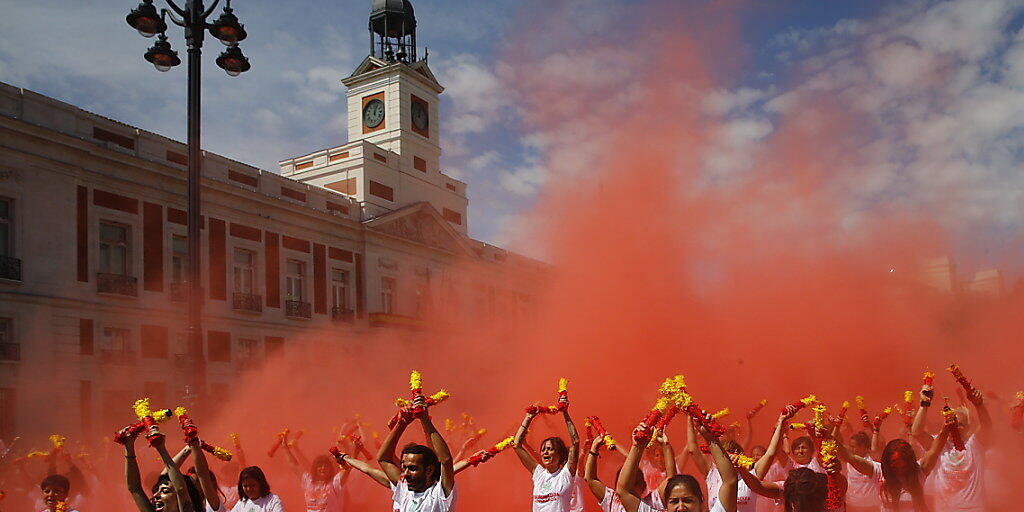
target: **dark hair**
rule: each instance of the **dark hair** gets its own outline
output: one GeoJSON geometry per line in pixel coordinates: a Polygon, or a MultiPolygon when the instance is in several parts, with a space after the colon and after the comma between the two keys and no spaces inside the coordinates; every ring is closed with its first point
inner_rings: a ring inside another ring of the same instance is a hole
{"type": "Polygon", "coordinates": [[[784,483],[783,496],[786,512],[819,512],[825,510],[828,488],[827,476],[807,468],[798,468],[790,471],[784,483]]]}
{"type": "Polygon", "coordinates": [[[560,460],[560,465],[564,465],[568,460],[569,451],[564,441],[559,437],[553,436],[547,438],[542,441],[540,446],[543,447],[544,443],[550,442],[560,460]]]}
{"type": "Polygon", "coordinates": [[[404,457],[405,454],[421,455],[423,458],[423,463],[426,468],[433,468],[433,478],[440,478],[440,463],[434,451],[430,448],[426,446],[414,443],[408,443],[403,449],[401,453],[404,457]]]}
{"type": "Polygon", "coordinates": [[[262,469],[257,466],[250,466],[243,469],[239,475],[237,488],[238,494],[240,500],[252,500],[243,492],[242,481],[246,479],[251,479],[255,480],[260,484],[262,495],[270,494],[271,488],[262,469]]]}
{"type": "MultiPolygon", "coordinates": [[[[182,474],[186,489],[190,498],[193,512],[205,512],[206,508],[206,501],[203,493],[190,477],[182,474]]],[[[167,484],[173,487],[168,474],[161,474],[151,488],[151,493],[156,494],[162,484],[167,484]]],[[[179,502],[179,512],[187,512],[182,509],[179,502]]]]}
{"type": "Polygon", "coordinates": [[[884,479],[882,497],[883,502],[889,505],[898,503],[904,490],[910,493],[915,510],[927,510],[923,491],[920,479],[921,472],[916,455],[911,444],[902,439],[895,439],[887,443],[882,453],[881,464],[882,475],[884,479]],[[906,468],[902,473],[898,472],[892,463],[894,455],[905,460],[906,468]]]}
{"type": "Polygon", "coordinates": [[[667,504],[670,495],[674,488],[681,485],[684,486],[699,499],[702,504],[704,503],[704,496],[700,484],[694,476],[687,474],[681,474],[672,477],[666,481],[664,491],[662,498],[663,503],[667,504]]]}
{"type": "Polygon", "coordinates": [[[812,452],[813,452],[815,446],[812,438],[808,436],[801,436],[792,441],[791,449],[796,447],[797,445],[805,443],[809,445],[812,452]]]}
{"type": "Polygon", "coordinates": [[[311,464],[310,471],[310,477],[315,480],[317,477],[317,467],[325,463],[332,469],[331,476],[327,479],[330,480],[337,473],[334,470],[336,464],[332,457],[322,454],[314,458],[311,464]]]}
{"type": "Polygon", "coordinates": [[[43,490],[48,487],[56,487],[61,489],[65,492],[69,492],[70,488],[70,482],[68,478],[59,474],[51,474],[43,479],[40,484],[40,489],[43,490]]]}
{"type": "Polygon", "coordinates": [[[870,447],[871,443],[871,440],[867,433],[863,431],[860,431],[851,436],[851,440],[854,445],[866,446],[870,447]]]}
{"type": "MultiPolygon", "coordinates": [[[[211,470],[208,469],[208,471],[212,484],[217,491],[217,493],[221,496],[222,500],[227,497],[221,489],[218,482],[216,474],[211,470]]],[[[195,466],[191,466],[188,471],[188,475],[194,477],[196,481],[196,485],[201,486],[197,472],[195,466]]]]}

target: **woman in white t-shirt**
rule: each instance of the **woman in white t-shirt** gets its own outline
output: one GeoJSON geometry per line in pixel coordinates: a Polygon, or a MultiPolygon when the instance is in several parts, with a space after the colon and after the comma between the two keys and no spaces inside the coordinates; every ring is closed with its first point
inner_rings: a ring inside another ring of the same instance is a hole
{"type": "MultiPolygon", "coordinates": [[[[649,440],[641,431],[634,432],[634,443],[618,476],[616,492],[626,512],[651,512],[659,510],[666,510],[670,512],[707,512],[709,505],[696,478],[687,474],[671,476],[660,485],[658,491],[644,495],[638,494],[634,480],[639,472],[639,464],[642,453],[649,440]]],[[[718,493],[718,502],[711,508],[711,512],[736,512],[737,474],[733,465],[717,439],[701,428],[700,433],[706,440],[714,462],[722,478],[722,484],[718,493]]]]}
{"type": "Polygon", "coordinates": [[[572,445],[568,447],[560,437],[550,437],[541,442],[539,460],[523,445],[530,425],[537,413],[528,412],[515,437],[514,449],[523,466],[531,472],[533,484],[532,512],[570,512],[573,491],[575,487],[575,475],[578,464],[579,437],[568,411],[568,401],[564,396],[559,398],[562,413],[572,445]]]}
{"type": "Polygon", "coordinates": [[[306,512],[341,512],[343,508],[343,500],[342,489],[350,474],[351,466],[346,464],[343,470],[339,471],[338,466],[328,455],[321,455],[316,457],[311,464],[304,464],[307,462],[297,445],[284,443],[283,448],[290,467],[299,479],[302,488],[306,512]],[[302,467],[309,467],[308,471],[302,467]]]}
{"type": "MultiPolygon", "coordinates": [[[[947,439],[947,433],[944,429],[933,441],[931,446],[924,456],[918,459],[913,448],[909,442],[903,439],[895,439],[886,444],[881,457],[881,462],[875,462],[839,443],[839,457],[853,470],[848,477],[851,482],[855,481],[854,475],[860,475],[873,481],[879,493],[879,504],[885,511],[912,510],[919,512],[929,511],[924,491],[924,482],[926,477],[934,468],[940,452],[947,439]]],[[[851,483],[851,491],[855,485],[851,483]]]]}
{"type": "Polygon", "coordinates": [[[238,488],[239,500],[230,512],[284,512],[284,507],[279,497],[271,492],[270,486],[263,471],[257,466],[251,466],[242,470],[239,475],[238,488]]]}
{"type": "MultiPolygon", "coordinates": [[[[599,503],[604,512],[625,512],[623,505],[614,489],[609,488],[598,478],[598,461],[601,449],[604,445],[604,440],[601,436],[592,441],[586,460],[583,479],[599,503]]],[[[675,464],[674,452],[667,436],[663,435],[657,438],[663,460],[667,461],[665,469],[668,477],[676,476],[677,470],[675,464]]],[[[657,482],[653,487],[649,486],[642,472],[637,471],[631,485],[631,493],[640,496],[645,496],[650,493],[657,494],[663,482],[657,482]]]]}

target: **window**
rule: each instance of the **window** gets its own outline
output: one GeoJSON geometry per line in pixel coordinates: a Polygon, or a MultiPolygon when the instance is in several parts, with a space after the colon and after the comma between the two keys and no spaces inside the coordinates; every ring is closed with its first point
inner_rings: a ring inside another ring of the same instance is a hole
{"type": "Polygon", "coordinates": [[[13,226],[12,222],[13,210],[13,201],[6,198],[0,198],[0,256],[13,256],[13,226]]]}
{"type": "Polygon", "coordinates": [[[0,318],[0,360],[4,360],[15,361],[20,360],[20,346],[14,342],[13,335],[12,320],[9,318],[0,318]]]}
{"type": "Polygon", "coordinates": [[[348,277],[345,271],[334,269],[332,272],[331,291],[332,297],[332,306],[338,310],[347,310],[347,283],[348,277]]]}
{"type": "Polygon", "coordinates": [[[16,404],[16,399],[15,390],[11,388],[0,388],[0,439],[11,439],[14,435],[16,404]]]}
{"type": "Polygon", "coordinates": [[[240,361],[252,361],[256,359],[258,355],[258,340],[241,338],[238,340],[239,346],[238,357],[240,361]]]}
{"type": "Polygon", "coordinates": [[[243,249],[235,249],[234,254],[234,292],[239,293],[252,294],[254,289],[255,269],[255,252],[243,249]]]}
{"type": "Polygon", "coordinates": [[[303,292],[305,269],[305,263],[295,260],[288,260],[286,267],[286,300],[290,301],[303,302],[303,292]]]}
{"type": "Polygon", "coordinates": [[[422,316],[429,312],[432,307],[432,298],[430,294],[430,283],[426,280],[417,285],[415,297],[415,312],[417,316],[422,316]]]}
{"type": "Polygon", "coordinates": [[[396,296],[397,286],[395,278],[386,277],[382,277],[381,282],[381,296],[383,313],[388,314],[394,314],[397,308],[396,303],[396,296]]]}
{"type": "Polygon", "coordinates": [[[104,335],[106,339],[106,346],[109,351],[115,353],[126,353],[130,352],[130,331],[127,329],[106,327],[108,328],[104,328],[104,335]]]}
{"type": "Polygon", "coordinates": [[[171,261],[172,283],[179,284],[185,283],[188,270],[188,244],[187,237],[184,236],[172,235],[172,256],[171,261]]]}
{"type": "Polygon", "coordinates": [[[231,342],[230,333],[217,331],[208,331],[208,359],[212,362],[231,362],[231,342]]]}
{"type": "Polygon", "coordinates": [[[99,271],[102,273],[120,275],[128,275],[128,226],[107,222],[101,222],[99,238],[100,248],[100,256],[99,271]]]}

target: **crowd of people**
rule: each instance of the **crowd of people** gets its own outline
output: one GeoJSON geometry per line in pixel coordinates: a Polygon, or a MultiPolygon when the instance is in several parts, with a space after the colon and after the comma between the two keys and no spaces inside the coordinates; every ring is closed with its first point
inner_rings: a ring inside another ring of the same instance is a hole
{"type": "MultiPolygon", "coordinates": [[[[353,428],[340,430],[336,447],[310,461],[287,430],[278,435],[270,455],[280,452],[301,487],[307,512],[341,512],[347,505],[346,491],[356,477],[389,493],[393,512],[451,512],[458,509],[459,473],[477,468],[510,447],[531,478],[533,512],[578,512],[598,504],[604,512],[773,512],[874,511],[957,512],[996,510],[986,488],[1013,486],[1006,478],[1007,466],[996,463],[993,437],[997,422],[1024,440],[1024,395],[990,410],[990,401],[954,367],[950,367],[959,384],[960,403],[936,403],[933,376],[927,373],[919,392],[906,392],[903,403],[870,416],[861,401],[830,411],[813,395],[781,407],[765,444],[757,444],[752,420],[765,408],[764,400],[745,415],[745,423],[722,424],[726,411],[712,414],[702,409],[687,391],[681,375],[665,381],[655,406],[630,434],[630,447],[619,444],[596,417],[586,417],[583,441],[570,412],[566,382],[561,381],[556,405],[528,407],[515,435],[486,449],[473,451],[483,432],[469,432],[455,454],[429,414],[447,395],[424,396],[417,371],[411,380],[412,398],[403,402],[371,455],[357,421],[353,428]],[[565,436],[546,437],[534,449],[528,437],[536,418],[564,419],[565,436]],[[400,443],[410,427],[420,426],[425,443],[400,443]],[[685,438],[678,451],[669,436],[672,419],[685,438]],[[892,435],[884,440],[882,426],[888,416],[902,419],[898,428],[885,429],[892,435]]],[[[206,454],[225,460],[225,451],[204,442],[186,411],[151,411],[146,399],[135,403],[140,422],[124,428],[113,439],[123,447],[126,494],[139,512],[283,512],[286,508],[261,467],[248,464],[236,436],[234,457],[215,472],[206,454]],[[136,447],[143,442],[156,452],[163,471],[142,477],[136,447]],[[185,435],[185,445],[174,455],[168,450],[167,421],[176,417],[185,435]]],[[[90,504],[109,503],[110,494],[124,494],[124,488],[102,480],[62,446],[66,440],[54,435],[52,452],[12,457],[13,446],[0,446],[0,511],[90,512],[90,504]],[[45,461],[45,474],[33,474],[26,461],[45,461]]],[[[494,501],[512,500],[498,492],[494,501]]]]}

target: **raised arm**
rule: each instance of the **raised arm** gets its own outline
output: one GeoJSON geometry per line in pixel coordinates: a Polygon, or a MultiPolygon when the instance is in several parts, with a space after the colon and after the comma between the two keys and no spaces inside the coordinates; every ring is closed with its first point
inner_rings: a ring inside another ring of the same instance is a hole
{"type": "Polygon", "coordinates": [[[303,468],[296,456],[293,450],[294,447],[287,442],[282,442],[281,448],[285,454],[285,458],[290,468],[297,477],[302,478],[306,471],[303,468]]]}
{"type": "Polygon", "coordinates": [[[194,438],[190,444],[191,449],[195,465],[196,472],[202,492],[207,503],[212,510],[219,510],[221,503],[219,490],[215,484],[205,455],[201,447],[199,438],[194,438]]]}
{"type": "Polygon", "coordinates": [[[931,405],[934,392],[932,386],[927,384],[922,386],[919,394],[920,404],[915,415],[911,430],[911,436],[922,446],[929,446],[934,438],[926,430],[926,424],[927,411],[931,405]]]}
{"type": "Polygon", "coordinates": [[[925,476],[929,475],[934,468],[938,460],[940,455],[948,440],[948,436],[949,432],[947,428],[943,428],[934,438],[931,443],[928,450],[919,462],[922,471],[925,476]]]}
{"type": "Polygon", "coordinates": [[[166,468],[167,474],[177,496],[180,509],[185,510],[190,510],[192,506],[191,498],[184,480],[183,476],[166,448],[164,436],[160,436],[153,444],[166,468]]]}
{"type": "Polygon", "coordinates": [[[660,434],[657,438],[657,440],[661,446],[663,458],[665,466],[666,475],[666,479],[671,478],[679,474],[679,471],[676,463],[674,450],[666,432],[660,432],[660,434]]]}
{"type": "Polygon", "coordinates": [[[580,438],[577,430],[572,420],[567,407],[562,410],[563,416],[565,421],[570,442],[567,464],[571,475],[576,475],[578,466],[579,458],[580,438]]]}
{"type": "Polygon", "coordinates": [[[838,448],[838,455],[841,460],[850,464],[855,470],[863,475],[870,477],[874,477],[874,465],[869,461],[855,454],[837,437],[836,441],[838,448]]]}
{"type": "Polygon", "coordinates": [[[775,461],[783,435],[783,432],[786,427],[787,418],[787,414],[779,414],[773,434],[765,453],[755,464],[754,471],[754,476],[758,479],[763,479],[775,461]]]}
{"type": "Polygon", "coordinates": [[[131,436],[124,443],[125,470],[127,486],[129,492],[139,512],[156,512],[148,496],[142,488],[141,478],[134,444],[137,436],[131,436]]]}
{"type": "Polygon", "coordinates": [[[712,458],[721,478],[722,483],[719,492],[719,501],[726,512],[736,512],[736,505],[738,490],[738,479],[735,467],[730,459],[721,446],[718,439],[713,438],[706,430],[701,429],[700,433],[705,439],[710,449],[712,458]]]}
{"type": "Polygon", "coordinates": [[[687,429],[687,444],[686,448],[695,464],[701,476],[707,475],[710,469],[710,465],[705,455],[701,452],[697,442],[697,435],[691,418],[687,417],[686,427],[687,429]]]}
{"type": "Polygon", "coordinates": [[[405,418],[400,417],[399,421],[391,431],[390,430],[378,451],[377,458],[378,462],[381,469],[389,481],[389,487],[398,483],[401,477],[401,468],[395,452],[397,444],[409,424],[405,418]]]}
{"type": "Polygon", "coordinates": [[[602,437],[597,437],[592,442],[588,453],[586,459],[583,478],[587,484],[595,498],[600,502],[604,499],[607,488],[598,477],[598,463],[600,455],[600,448],[604,445],[602,437]]]}
{"type": "Polygon", "coordinates": [[[538,464],[533,456],[524,445],[526,436],[529,430],[530,424],[536,415],[531,413],[527,413],[515,436],[513,448],[523,466],[532,474],[535,470],[538,464]]]}
{"type": "Polygon", "coordinates": [[[449,447],[443,437],[434,426],[428,414],[425,413],[420,415],[420,419],[425,436],[428,440],[438,459],[441,466],[440,482],[442,486],[445,496],[449,496],[454,488],[454,466],[453,457],[449,447]]]}
{"type": "Polygon", "coordinates": [[[977,413],[979,421],[979,428],[977,434],[980,442],[985,443],[991,439],[991,435],[993,424],[990,413],[985,403],[984,397],[980,391],[975,389],[971,395],[967,397],[969,402],[973,405],[977,413]]]}
{"type": "Polygon", "coordinates": [[[639,466],[647,441],[646,439],[640,442],[634,441],[633,445],[627,454],[626,459],[620,471],[616,484],[616,492],[622,503],[624,508],[628,512],[637,512],[639,507],[642,496],[637,495],[633,493],[633,487],[632,483],[640,470],[639,466]]]}
{"type": "Polygon", "coordinates": [[[759,495],[772,499],[780,499],[782,496],[782,489],[774,482],[765,482],[754,474],[747,470],[741,468],[737,470],[739,475],[751,491],[759,495]]]}
{"type": "Polygon", "coordinates": [[[363,473],[382,486],[386,488],[390,488],[391,482],[386,474],[381,469],[373,467],[371,464],[345,453],[341,453],[335,456],[335,460],[339,465],[351,467],[363,473]]]}

